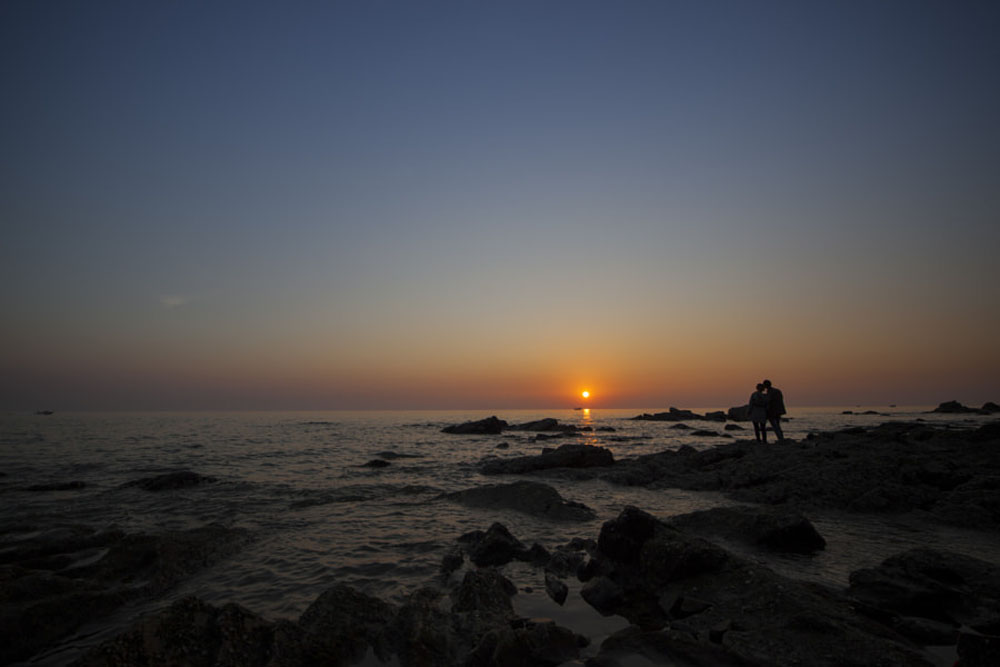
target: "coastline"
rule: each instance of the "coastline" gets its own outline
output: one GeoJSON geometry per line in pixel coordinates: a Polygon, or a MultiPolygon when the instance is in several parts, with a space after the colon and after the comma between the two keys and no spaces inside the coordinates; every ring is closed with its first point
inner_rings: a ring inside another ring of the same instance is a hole
{"type": "MultiPolygon", "coordinates": [[[[683,448],[582,467],[547,467],[494,477],[501,489],[517,479],[574,481],[598,479],[612,484],[643,485],[651,489],[681,488],[716,491],[756,508],[764,518],[775,508],[794,513],[836,509],[862,516],[906,512],[939,524],[992,532],[996,527],[999,488],[989,481],[1000,476],[997,466],[1000,423],[993,421],[972,430],[940,427],[918,422],[893,422],[867,429],[857,427],[812,435],[799,441],[766,445],[741,439],[702,450],[683,448]]],[[[26,592],[20,603],[9,595],[5,615],[12,625],[45,623],[44,614],[55,615],[74,599],[89,616],[116,608],[127,601],[115,583],[137,577],[135,557],[152,549],[159,559],[140,573],[158,583],[140,595],[154,598],[202,567],[237,557],[248,536],[216,528],[199,532],[159,536],[81,535],[63,542],[62,551],[77,554],[83,549],[118,554],[117,565],[105,563],[106,556],[88,569],[60,560],[60,545],[50,545],[48,552],[6,554],[7,588],[14,584],[26,592]],[[180,540],[187,548],[168,547],[180,540]]],[[[578,571],[565,570],[560,577],[569,596],[565,606],[555,605],[545,592],[553,554],[574,554],[578,567],[605,568],[604,578],[627,580],[638,576],[599,548],[600,535],[581,534],[574,545],[545,545],[550,558],[520,561],[515,558],[481,568],[469,561],[469,552],[458,549],[461,564],[440,581],[434,593],[414,591],[411,596],[431,596],[438,606],[423,604],[421,614],[444,614],[468,575],[472,588],[479,585],[476,572],[497,567],[513,581],[501,588],[515,591],[509,612],[505,603],[486,626],[439,640],[468,657],[488,634],[522,623],[508,639],[514,647],[529,641],[522,631],[565,639],[570,635],[551,629],[549,622],[528,626],[517,619],[524,615],[552,617],[572,634],[588,637],[588,647],[567,648],[566,661],[602,660],[600,643],[609,641],[605,657],[654,650],[633,637],[624,649],[617,632],[633,633],[619,608],[607,617],[596,614],[584,591],[594,577],[584,580],[578,571]]],[[[672,526],[687,542],[708,540],[712,552],[741,571],[746,567],[780,587],[813,586],[781,576],[746,559],[756,546],[727,551],[726,547],[746,538],[746,519],[699,517],[672,526]]],[[[265,628],[266,646],[240,664],[306,664],[271,662],[275,651],[305,650],[302,635],[281,649],[275,645],[277,623],[230,609],[230,613],[265,628]]],[[[665,612],[664,624],[655,632],[683,633],[670,641],[693,650],[726,648],[701,636],[707,629],[687,631],[672,603],[665,612]]],[[[123,643],[135,649],[136,634],[127,632],[88,653],[79,664],[120,664],[123,643]]],[[[144,617],[146,633],[157,618],[191,612],[221,618],[207,607],[187,600],[179,608],[144,617]]],[[[913,639],[892,640],[905,648],[901,664],[935,664],[913,639]]],[[[900,613],[880,611],[882,621],[864,617],[898,635],[900,613]]],[[[381,622],[388,628],[408,609],[405,604],[393,608],[381,622]]],[[[378,649],[388,659],[416,648],[385,645],[378,649]]],[[[181,477],[146,484],[198,484],[198,477],[181,477]]],[[[1000,621],[991,591],[979,598],[1000,621]]],[[[447,624],[461,627],[465,620],[449,617],[447,624]]],[[[26,659],[25,648],[18,654],[7,653],[7,658],[26,659]]],[[[827,594],[852,599],[846,592],[830,590],[827,594]]],[[[357,658],[357,641],[352,652],[337,659],[357,658]]],[[[168,644],[143,650],[170,651],[168,644]]],[[[366,662],[380,664],[373,653],[366,662]]],[[[979,626],[991,630],[989,618],[979,626]]],[[[813,610],[821,616],[835,612],[813,610]]],[[[354,632],[345,626],[336,632],[354,632]]]]}

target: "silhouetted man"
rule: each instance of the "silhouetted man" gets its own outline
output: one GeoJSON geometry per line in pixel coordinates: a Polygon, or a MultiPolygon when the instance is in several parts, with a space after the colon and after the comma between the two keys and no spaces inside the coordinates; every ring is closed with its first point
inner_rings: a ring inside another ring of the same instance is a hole
{"type": "Polygon", "coordinates": [[[783,432],[781,426],[781,416],[786,414],[786,410],[781,390],[772,386],[770,380],[765,379],[762,383],[766,389],[767,395],[767,417],[770,424],[779,441],[783,441],[783,432]]]}

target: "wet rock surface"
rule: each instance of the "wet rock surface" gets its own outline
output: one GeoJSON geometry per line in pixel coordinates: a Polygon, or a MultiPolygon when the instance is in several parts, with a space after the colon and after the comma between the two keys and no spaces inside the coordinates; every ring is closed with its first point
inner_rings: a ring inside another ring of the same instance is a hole
{"type": "Polygon", "coordinates": [[[156,535],[126,534],[119,531],[97,532],[81,527],[50,533],[22,543],[0,554],[0,625],[6,629],[0,638],[0,663],[24,659],[70,633],[86,622],[108,615],[127,601],[159,596],[192,574],[236,552],[249,541],[249,533],[213,524],[188,531],[172,531],[156,535]]]}
{"type": "Polygon", "coordinates": [[[587,521],[596,518],[596,512],[581,503],[566,500],[552,487],[539,482],[527,481],[520,481],[509,484],[486,485],[448,494],[442,494],[439,498],[471,507],[511,509],[535,516],[562,521],[587,521]]]}
{"type": "Polygon", "coordinates": [[[456,434],[498,434],[508,427],[508,423],[494,416],[491,417],[480,420],[467,422],[460,424],[447,426],[441,430],[443,433],[456,434]]]}

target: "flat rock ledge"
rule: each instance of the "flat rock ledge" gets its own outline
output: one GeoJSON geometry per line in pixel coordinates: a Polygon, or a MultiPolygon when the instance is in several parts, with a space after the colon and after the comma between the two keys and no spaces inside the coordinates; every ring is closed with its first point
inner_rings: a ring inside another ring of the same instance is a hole
{"type": "Polygon", "coordinates": [[[489,459],[481,463],[480,472],[485,475],[508,474],[519,474],[539,470],[555,468],[585,468],[610,466],[614,464],[614,457],[611,451],[603,447],[580,444],[567,444],[554,449],[546,449],[539,455],[502,459],[489,459]]]}
{"type": "Polygon", "coordinates": [[[584,504],[566,500],[552,487],[543,483],[531,481],[519,481],[508,484],[495,484],[476,487],[452,493],[441,494],[438,498],[461,504],[469,507],[510,509],[538,517],[561,521],[588,521],[596,518],[596,513],[584,504]]]}
{"type": "Polygon", "coordinates": [[[518,424],[511,424],[495,416],[487,418],[444,427],[441,432],[451,434],[499,434],[506,431],[518,431],[527,432],[573,434],[593,431],[592,427],[587,426],[581,427],[571,424],[561,424],[556,418],[549,418],[518,424]]]}

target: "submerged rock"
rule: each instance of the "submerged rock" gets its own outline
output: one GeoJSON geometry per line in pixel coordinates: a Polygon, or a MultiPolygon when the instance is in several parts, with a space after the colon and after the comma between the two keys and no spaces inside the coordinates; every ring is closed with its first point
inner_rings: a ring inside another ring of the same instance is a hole
{"type": "Polygon", "coordinates": [[[517,474],[537,470],[553,468],[582,468],[598,466],[609,466],[614,464],[614,458],[610,450],[602,447],[580,444],[568,444],[536,456],[527,456],[508,459],[499,459],[489,460],[481,464],[480,472],[487,475],[498,474],[517,474]]]}
{"type": "Polygon", "coordinates": [[[442,429],[442,433],[457,434],[498,434],[508,427],[508,423],[494,416],[492,416],[481,420],[466,422],[461,424],[448,426],[442,429]]]}
{"type": "Polygon", "coordinates": [[[554,488],[543,483],[530,481],[519,481],[509,484],[486,485],[452,493],[443,494],[438,498],[447,500],[471,507],[511,509],[540,517],[565,521],[585,521],[594,519],[596,515],[592,509],[580,503],[565,500],[554,488]]]}
{"type": "Polygon", "coordinates": [[[79,490],[85,488],[86,486],[85,482],[79,481],[72,481],[68,482],[31,485],[25,488],[26,491],[39,492],[56,491],[79,490]]]}
{"type": "Polygon", "coordinates": [[[388,467],[392,464],[388,461],[380,459],[372,459],[362,465],[362,467],[375,468],[383,468],[388,467]]]}
{"type": "Polygon", "coordinates": [[[148,491],[157,491],[172,490],[190,487],[205,483],[213,483],[218,480],[213,477],[201,475],[189,470],[178,470],[152,477],[144,478],[125,483],[120,488],[138,487],[148,491]]]}

